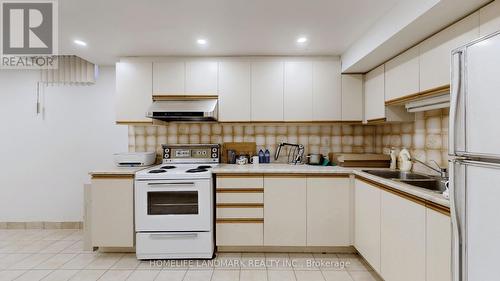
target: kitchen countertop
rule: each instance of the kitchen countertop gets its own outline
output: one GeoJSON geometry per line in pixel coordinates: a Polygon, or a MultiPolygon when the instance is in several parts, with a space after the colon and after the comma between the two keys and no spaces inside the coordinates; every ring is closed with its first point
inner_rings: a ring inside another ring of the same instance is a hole
{"type": "Polygon", "coordinates": [[[101,169],[96,169],[89,172],[89,175],[93,176],[120,175],[135,175],[136,172],[147,168],[152,166],[134,167],[126,167],[108,166],[110,167],[105,167],[101,169]]]}
{"type": "Polygon", "coordinates": [[[446,207],[450,207],[449,199],[445,198],[442,194],[414,186],[379,177],[363,172],[363,168],[347,168],[335,166],[322,166],[300,165],[278,164],[264,164],[254,165],[250,164],[244,165],[226,164],[222,164],[217,167],[213,168],[212,172],[216,174],[271,174],[275,173],[292,174],[352,174],[372,181],[380,184],[420,198],[446,207]]]}

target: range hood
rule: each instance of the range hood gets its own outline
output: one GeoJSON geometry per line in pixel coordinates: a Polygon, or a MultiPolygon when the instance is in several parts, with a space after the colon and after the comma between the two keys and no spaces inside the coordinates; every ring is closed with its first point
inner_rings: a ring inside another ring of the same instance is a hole
{"type": "Polygon", "coordinates": [[[449,93],[447,94],[441,95],[429,98],[414,101],[406,102],[405,106],[408,112],[419,112],[437,109],[445,108],[450,107],[450,95],[449,93]]]}
{"type": "Polygon", "coordinates": [[[154,119],[165,121],[181,121],[188,122],[211,121],[217,121],[218,115],[218,100],[215,98],[206,98],[200,97],[199,99],[190,97],[191,98],[174,98],[166,100],[158,100],[153,102],[146,115],[148,117],[154,119]]]}

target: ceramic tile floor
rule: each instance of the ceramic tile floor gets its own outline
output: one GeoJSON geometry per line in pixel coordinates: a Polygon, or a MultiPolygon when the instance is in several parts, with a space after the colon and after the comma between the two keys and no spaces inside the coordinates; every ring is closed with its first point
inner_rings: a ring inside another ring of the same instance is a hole
{"type": "Polygon", "coordinates": [[[134,254],[88,252],[82,250],[82,232],[78,230],[0,230],[0,281],[11,280],[25,280],[29,281],[42,280],[79,280],[83,281],[100,280],[173,281],[317,281],[369,281],[380,280],[358,255],[348,254],[247,253],[224,253],[218,254],[216,259],[211,261],[137,261],[134,254]]]}

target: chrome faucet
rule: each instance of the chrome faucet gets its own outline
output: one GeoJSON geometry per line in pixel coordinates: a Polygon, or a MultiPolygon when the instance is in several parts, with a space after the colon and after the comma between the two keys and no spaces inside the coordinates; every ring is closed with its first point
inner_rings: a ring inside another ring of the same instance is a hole
{"type": "Polygon", "coordinates": [[[419,160],[412,157],[411,159],[410,157],[410,161],[421,164],[430,169],[440,174],[441,178],[446,179],[446,181],[449,177],[448,170],[445,168],[440,167],[440,166],[436,161],[432,160],[429,161],[435,163],[438,168],[433,167],[430,165],[424,162],[419,160]]]}
{"type": "Polygon", "coordinates": [[[286,146],[290,146],[293,147],[293,151],[292,155],[289,151],[288,156],[288,162],[289,164],[293,164],[295,165],[302,162],[304,155],[304,149],[305,151],[304,145],[300,144],[295,144],[283,142],[282,142],[278,145],[274,158],[276,160],[278,160],[282,147],[286,146]],[[290,156],[292,156],[292,160],[290,160],[290,156]]]}

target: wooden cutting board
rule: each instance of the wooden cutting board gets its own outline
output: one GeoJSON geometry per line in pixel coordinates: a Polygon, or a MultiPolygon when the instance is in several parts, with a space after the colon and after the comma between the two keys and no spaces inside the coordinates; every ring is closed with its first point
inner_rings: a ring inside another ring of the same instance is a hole
{"type": "Polygon", "coordinates": [[[250,156],[256,155],[256,143],[254,142],[227,142],[222,144],[222,154],[221,159],[222,163],[227,163],[227,151],[230,150],[234,150],[236,153],[236,155],[243,154],[247,154],[250,156]]]}
{"type": "Polygon", "coordinates": [[[332,162],[340,166],[345,167],[360,167],[383,168],[388,168],[390,165],[390,156],[382,154],[364,154],[342,153],[338,154],[334,153],[330,153],[329,158],[332,162]]]}

